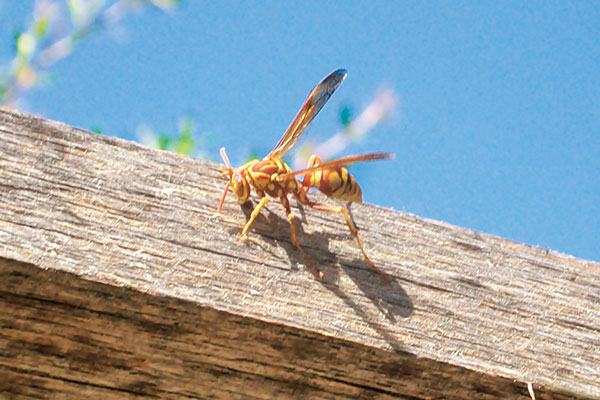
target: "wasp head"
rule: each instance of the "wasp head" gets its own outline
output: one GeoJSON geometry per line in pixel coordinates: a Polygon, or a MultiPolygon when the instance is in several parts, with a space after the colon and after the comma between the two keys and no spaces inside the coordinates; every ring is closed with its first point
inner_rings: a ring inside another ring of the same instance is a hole
{"type": "Polygon", "coordinates": [[[243,169],[239,169],[237,170],[233,169],[226,154],[224,147],[220,149],[220,153],[226,166],[221,172],[229,177],[229,180],[223,194],[218,207],[218,212],[221,212],[222,207],[228,192],[229,187],[232,187],[234,194],[237,196],[239,204],[243,204],[248,200],[250,193],[250,187],[243,169]]]}

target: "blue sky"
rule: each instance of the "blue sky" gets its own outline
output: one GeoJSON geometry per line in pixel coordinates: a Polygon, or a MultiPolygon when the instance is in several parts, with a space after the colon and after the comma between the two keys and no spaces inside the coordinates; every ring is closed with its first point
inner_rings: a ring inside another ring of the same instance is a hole
{"type": "MultiPolygon", "coordinates": [[[[242,163],[252,150],[264,155],[271,150],[314,85],[329,72],[340,67],[348,69],[349,76],[303,136],[308,140],[323,141],[338,131],[340,110],[346,106],[359,113],[383,83],[395,89],[400,103],[395,117],[377,126],[366,138],[351,145],[343,154],[383,151],[395,152],[396,160],[360,164],[352,169],[363,188],[364,201],[595,261],[600,260],[600,16],[598,2],[463,2],[459,1],[411,2],[214,2],[186,1],[169,15],[153,9],[127,18],[120,25],[123,36],[102,33],[91,36],[71,56],[52,66],[53,84],[27,94],[24,110],[84,128],[100,127],[104,133],[134,140],[136,129],[144,123],[156,130],[174,131],[181,116],[193,117],[197,133],[215,136],[207,150],[218,161],[218,147],[225,145],[234,164],[242,163]]],[[[26,26],[34,1],[0,1],[0,65],[6,65],[13,56],[13,33],[26,26]]]]}

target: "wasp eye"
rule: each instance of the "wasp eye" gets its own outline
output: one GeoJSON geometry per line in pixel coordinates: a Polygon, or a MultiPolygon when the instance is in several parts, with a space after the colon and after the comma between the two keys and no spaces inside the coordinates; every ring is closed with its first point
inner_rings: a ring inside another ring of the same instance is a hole
{"type": "Polygon", "coordinates": [[[232,188],[235,195],[239,198],[243,198],[245,195],[246,190],[245,189],[246,184],[245,183],[244,177],[239,174],[235,174],[232,180],[232,188]]]}

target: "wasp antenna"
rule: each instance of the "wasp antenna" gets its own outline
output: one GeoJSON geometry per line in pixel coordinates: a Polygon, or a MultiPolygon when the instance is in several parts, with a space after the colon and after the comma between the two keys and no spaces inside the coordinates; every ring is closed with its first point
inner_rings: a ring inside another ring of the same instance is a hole
{"type": "Polygon", "coordinates": [[[220,154],[227,168],[230,178],[233,174],[233,169],[231,165],[227,155],[225,151],[225,147],[222,147],[220,150],[220,154]]]}
{"type": "Polygon", "coordinates": [[[228,190],[231,185],[231,181],[233,177],[233,169],[231,165],[225,150],[225,147],[221,147],[220,152],[221,156],[226,166],[226,169],[229,176],[229,181],[226,186],[218,206],[218,210],[219,214],[222,210],[222,207],[227,196],[228,190]]]}
{"type": "Polygon", "coordinates": [[[231,182],[228,182],[226,186],[222,196],[219,203],[218,208],[218,212],[221,213],[223,205],[228,193],[228,190],[231,184],[231,182]]]}

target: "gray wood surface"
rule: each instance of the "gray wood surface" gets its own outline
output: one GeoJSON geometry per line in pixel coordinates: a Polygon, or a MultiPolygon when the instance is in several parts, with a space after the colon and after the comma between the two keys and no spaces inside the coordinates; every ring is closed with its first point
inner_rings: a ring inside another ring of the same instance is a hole
{"type": "Polygon", "coordinates": [[[393,281],[388,285],[364,262],[341,216],[300,208],[292,200],[301,245],[313,256],[327,277],[319,282],[289,240],[289,224],[280,205],[271,201],[257,220],[246,243],[241,243],[238,235],[252,208],[238,206],[230,195],[221,215],[215,209],[226,182],[215,163],[187,158],[0,108],[0,395],[28,398],[65,397],[122,398],[143,396],[161,398],[459,398],[472,399],[529,398],[527,383],[533,383],[537,398],[600,398],[600,265],[404,213],[356,203],[350,208],[369,256],[393,281]]]}

